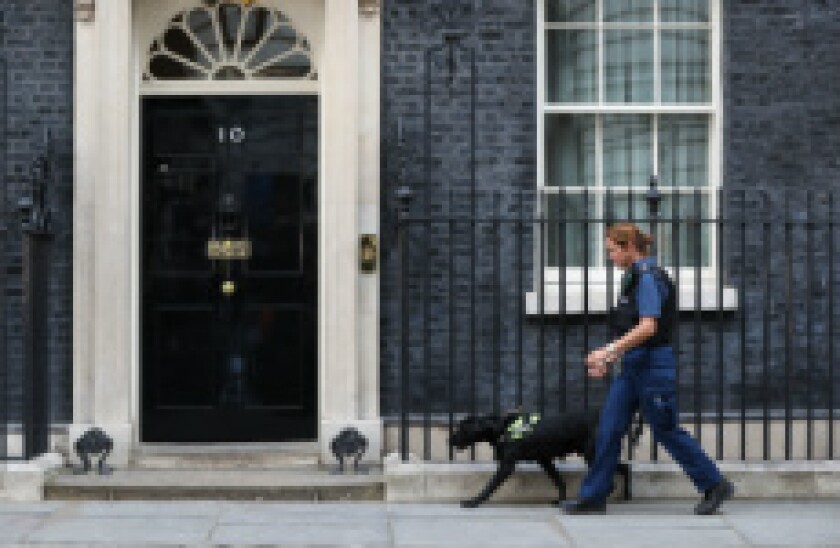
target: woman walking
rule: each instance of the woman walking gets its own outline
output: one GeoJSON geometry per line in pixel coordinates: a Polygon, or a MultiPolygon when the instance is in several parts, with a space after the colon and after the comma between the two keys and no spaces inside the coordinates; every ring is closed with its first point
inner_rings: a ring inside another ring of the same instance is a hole
{"type": "Polygon", "coordinates": [[[734,495],[734,485],[722,476],[718,468],[695,439],[679,426],[676,404],[676,363],[671,341],[676,312],[675,288],[666,272],[657,265],[654,257],[649,255],[653,239],[632,223],[620,223],[607,228],[606,247],[610,260],[625,272],[617,305],[610,313],[610,325],[614,339],[605,346],[591,352],[586,360],[589,377],[602,378],[611,364],[615,364],[616,376],[611,386],[601,413],[594,460],[581,485],[578,500],[566,502],[562,507],[568,514],[605,513],[607,497],[612,489],[613,476],[619,459],[622,439],[636,410],[640,408],[652,430],[654,441],[663,445],[704,496],[694,509],[696,514],[714,514],[722,503],[734,495]]]}

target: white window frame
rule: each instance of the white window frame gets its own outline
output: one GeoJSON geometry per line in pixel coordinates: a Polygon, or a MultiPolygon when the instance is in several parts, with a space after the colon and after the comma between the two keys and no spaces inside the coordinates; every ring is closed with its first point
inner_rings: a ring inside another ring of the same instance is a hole
{"type": "MultiPolygon", "coordinates": [[[[543,197],[548,194],[564,192],[563,188],[545,186],[545,120],[547,114],[653,114],[652,149],[654,171],[658,174],[658,114],[708,114],[709,118],[708,173],[710,183],[702,192],[708,196],[710,217],[719,213],[718,192],[722,184],[723,154],[723,98],[721,68],[721,51],[722,37],[721,0],[709,0],[709,23],[661,23],[659,19],[660,0],[653,0],[654,23],[603,23],[603,0],[591,0],[597,3],[597,23],[546,23],[546,0],[536,0],[537,53],[537,214],[541,216],[543,197]],[[587,29],[599,31],[598,64],[598,101],[591,103],[547,103],[546,98],[546,34],[551,29],[587,29]],[[660,53],[660,31],[664,29],[710,29],[710,102],[702,104],[661,104],[660,97],[661,58],[660,53]],[[603,29],[652,29],[654,33],[654,99],[652,103],[617,104],[604,102],[605,76],[603,29]]],[[[602,312],[609,309],[607,284],[610,277],[608,266],[566,267],[564,271],[566,306],[560,307],[560,267],[543,266],[543,288],[526,294],[526,309],[529,314],[544,314],[602,312]],[[588,282],[588,303],[584,303],[583,280],[588,282]]],[[[732,310],[737,307],[737,293],[733,287],[723,287],[723,303],[718,303],[717,231],[712,227],[709,247],[711,255],[709,267],[679,266],[679,300],[681,309],[694,310],[696,294],[695,280],[699,271],[701,288],[700,308],[732,310]]],[[[592,193],[603,192],[601,116],[596,121],[596,186],[592,193]]],[[[535,237],[534,266],[539,268],[543,243],[537,233],[535,237]]],[[[618,293],[621,271],[612,267],[613,300],[618,293]]],[[[694,187],[660,187],[663,196],[673,191],[694,192],[694,187]]],[[[597,241],[594,257],[604,256],[603,241],[597,241]]],[[[627,188],[610,187],[617,197],[627,188]]],[[[595,216],[600,217],[603,200],[599,200],[595,216]]],[[[675,268],[669,267],[667,271],[676,279],[675,268]]],[[[670,211],[662,211],[661,216],[668,216],[670,211]]]]}

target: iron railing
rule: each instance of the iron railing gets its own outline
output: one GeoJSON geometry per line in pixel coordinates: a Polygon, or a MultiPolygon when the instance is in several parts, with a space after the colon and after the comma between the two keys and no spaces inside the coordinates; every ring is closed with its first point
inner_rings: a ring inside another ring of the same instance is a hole
{"type": "MultiPolygon", "coordinates": [[[[514,408],[550,413],[599,406],[609,382],[586,378],[584,353],[607,342],[606,309],[616,298],[618,274],[605,266],[601,242],[605,226],[620,220],[631,220],[659,236],[657,253],[679,289],[674,345],[678,360],[678,393],[681,421],[718,460],[834,459],[837,387],[834,340],[836,319],[837,197],[828,191],[727,190],[708,193],[659,188],[654,180],[649,191],[583,193],[583,202],[561,192],[549,200],[536,193],[449,193],[449,203],[426,208],[423,215],[412,214],[411,193],[402,188],[394,260],[384,259],[386,274],[395,277],[400,306],[384,311],[383,404],[392,435],[389,450],[433,461],[457,458],[444,442],[459,417],[479,413],[501,413],[514,408]]],[[[650,459],[660,459],[655,443],[650,446],[650,459]]]]}
{"type": "MultiPolygon", "coordinates": [[[[50,418],[49,315],[49,286],[50,250],[52,237],[51,212],[47,204],[47,189],[52,179],[54,167],[54,151],[51,137],[47,131],[44,151],[34,159],[26,189],[18,202],[19,228],[21,258],[21,278],[20,337],[22,345],[19,361],[10,361],[6,346],[6,308],[5,297],[7,290],[5,271],[0,281],[2,313],[0,319],[0,398],[0,460],[27,460],[47,452],[49,448],[50,418]]],[[[9,255],[6,245],[6,231],[2,230],[2,250],[5,260],[9,255]]],[[[0,146],[6,142],[0,138],[0,146]]],[[[4,214],[3,221],[9,222],[4,214]]]]}
{"type": "MultiPolygon", "coordinates": [[[[8,183],[8,165],[6,157],[7,91],[7,73],[5,59],[0,57],[0,260],[4,264],[0,268],[0,460],[6,459],[9,454],[8,438],[9,426],[9,391],[8,387],[9,371],[9,365],[6,340],[6,297],[7,287],[6,283],[7,233],[7,200],[6,195],[8,183]]],[[[0,41],[3,41],[3,28],[0,24],[0,41]]]]}

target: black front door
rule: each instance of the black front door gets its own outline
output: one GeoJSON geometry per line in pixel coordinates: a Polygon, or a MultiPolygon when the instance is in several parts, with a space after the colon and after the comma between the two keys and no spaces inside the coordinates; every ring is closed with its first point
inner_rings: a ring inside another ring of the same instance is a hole
{"type": "Polygon", "coordinates": [[[207,97],[147,98],[143,100],[142,251],[142,440],[148,442],[230,442],[304,440],[316,438],[317,304],[317,97],[305,96],[273,96],[269,97],[207,97]]]}

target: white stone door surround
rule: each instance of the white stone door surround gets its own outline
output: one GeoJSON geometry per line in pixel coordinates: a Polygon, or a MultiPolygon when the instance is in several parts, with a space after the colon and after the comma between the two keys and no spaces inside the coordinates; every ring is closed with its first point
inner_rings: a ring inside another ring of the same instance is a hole
{"type": "Polygon", "coordinates": [[[359,233],[379,233],[379,136],[380,18],[378,0],[255,0],[258,5],[281,10],[310,41],[318,76],[316,82],[226,82],[200,81],[146,84],[141,81],[142,60],[151,38],[177,13],[203,0],[106,0],[97,2],[94,22],[76,22],[75,46],[74,157],[73,423],[70,429],[71,443],[92,425],[104,428],[116,441],[111,463],[125,467],[132,449],[140,443],[139,238],[140,97],[144,94],[255,94],[316,93],[320,96],[319,251],[318,403],[320,422],[318,437],[322,458],[330,462],[329,441],[343,426],[355,426],[370,439],[369,459],[381,459],[382,425],[379,404],[379,274],[360,274],[358,261],[359,233]]]}

